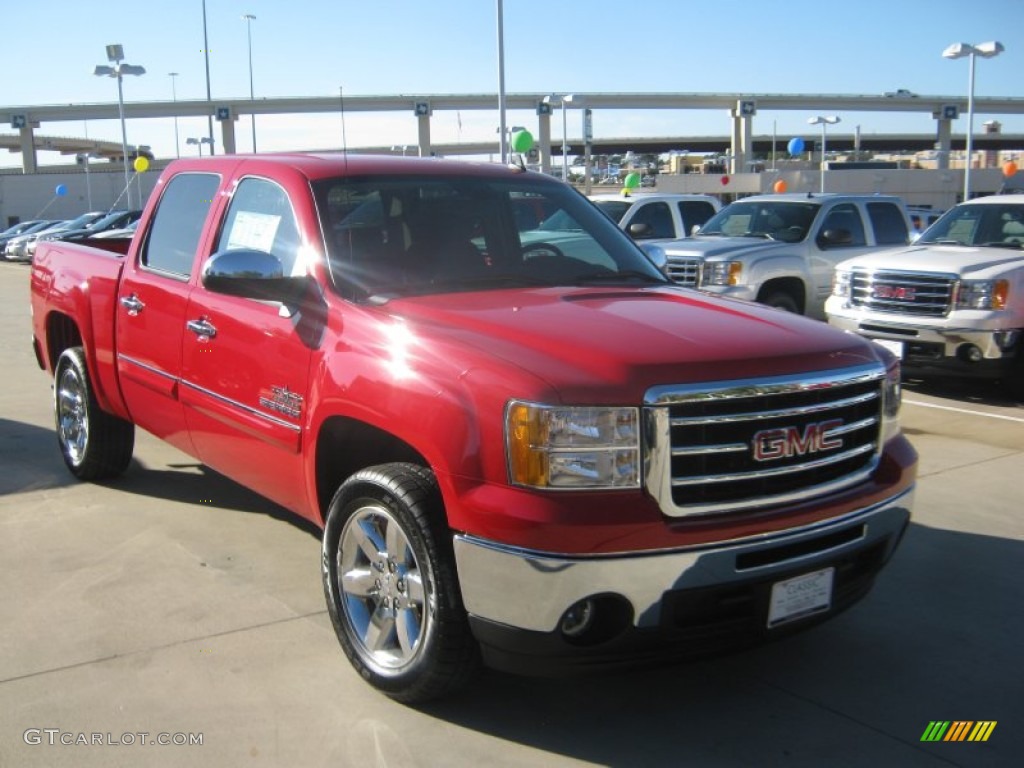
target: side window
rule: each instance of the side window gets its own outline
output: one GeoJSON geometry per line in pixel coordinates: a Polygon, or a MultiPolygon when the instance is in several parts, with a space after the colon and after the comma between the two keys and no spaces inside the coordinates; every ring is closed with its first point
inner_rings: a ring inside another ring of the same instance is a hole
{"type": "Polygon", "coordinates": [[[671,212],[667,204],[662,202],[652,202],[640,207],[630,221],[630,225],[637,223],[645,223],[650,229],[644,238],[673,238],[675,235],[671,212]]]}
{"type": "Polygon", "coordinates": [[[877,245],[899,245],[908,243],[907,225],[899,207],[891,203],[883,202],[871,202],[866,205],[874,232],[877,245]]]}
{"type": "Polygon", "coordinates": [[[715,212],[713,205],[706,201],[680,201],[678,204],[686,232],[683,234],[689,234],[695,226],[702,226],[715,212]]]}
{"type": "Polygon", "coordinates": [[[217,241],[215,251],[247,248],[267,252],[277,257],[281,263],[285,275],[304,274],[305,265],[299,262],[297,258],[300,243],[295,216],[285,191],[278,184],[262,179],[250,177],[242,180],[235,189],[224,224],[217,241]]]}
{"type": "Polygon", "coordinates": [[[862,246],[866,244],[865,234],[863,224],[859,213],[853,204],[848,203],[837,205],[828,213],[822,226],[821,233],[830,230],[836,231],[844,230],[850,234],[850,241],[841,243],[841,246],[849,247],[854,246],[862,246]]]}
{"type": "Polygon", "coordinates": [[[191,271],[200,239],[209,211],[211,202],[220,183],[220,177],[210,174],[184,173],[172,177],[162,195],[149,230],[141,256],[141,264],[147,268],[187,278],[191,271]]]}

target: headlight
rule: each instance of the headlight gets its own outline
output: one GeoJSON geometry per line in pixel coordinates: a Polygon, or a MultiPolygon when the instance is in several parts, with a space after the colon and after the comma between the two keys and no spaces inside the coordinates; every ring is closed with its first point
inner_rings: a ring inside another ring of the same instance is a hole
{"type": "Polygon", "coordinates": [[[725,262],[705,262],[701,280],[701,285],[711,285],[728,286],[740,284],[742,269],[742,263],[737,261],[729,261],[725,262]]]}
{"type": "Polygon", "coordinates": [[[851,298],[852,272],[844,270],[844,271],[836,270],[833,275],[832,293],[835,296],[843,298],[851,298]]]}
{"type": "Polygon", "coordinates": [[[1001,310],[1006,308],[1008,299],[1009,285],[1008,280],[961,280],[956,301],[957,308],[964,309],[982,309],[1001,310]]]}
{"type": "Polygon", "coordinates": [[[639,418],[638,408],[622,407],[565,407],[512,401],[507,405],[505,430],[509,477],[512,484],[540,488],[564,489],[638,488],[640,483],[639,418]]]}

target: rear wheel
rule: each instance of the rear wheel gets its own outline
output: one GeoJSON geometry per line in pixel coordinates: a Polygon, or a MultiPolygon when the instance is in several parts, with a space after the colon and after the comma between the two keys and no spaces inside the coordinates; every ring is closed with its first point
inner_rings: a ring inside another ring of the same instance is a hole
{"type": "Polygon", "coordinates": [[[361,470],[343,484],[331,502],[323,540],[323,577],[328,609],[339,640],[351,663],[365,680],[394,699],[410,704],[446,695],[469,680],[479,663],[479,648],[471,634],[461,600],[450,539],[435,478],[427,469],[413,464],[393,463],[361,470]]]}
{"type": "Polygon", "coordinates": [[[58,360],[55,371],[54,398],[55,424],[60,451],[68,468],[80,480],[98,480],[115,476],[123,472],[130,463],[134,445],[134,425],[103,411],[96,401],[86,366],[84,353],[81,347],[73,347],[64,351],[58,360]]]}

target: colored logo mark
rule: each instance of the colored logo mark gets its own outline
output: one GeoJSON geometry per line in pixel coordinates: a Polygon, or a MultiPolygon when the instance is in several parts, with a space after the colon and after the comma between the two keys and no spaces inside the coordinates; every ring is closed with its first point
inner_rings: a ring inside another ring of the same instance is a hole
{"type": "Polygon", "coordinates": [[[971,741],[976,742],[988,741],[998,721],[930,721],[919,741],[926,742],[936,742],[940,741],[955,742],[971,741]]]}

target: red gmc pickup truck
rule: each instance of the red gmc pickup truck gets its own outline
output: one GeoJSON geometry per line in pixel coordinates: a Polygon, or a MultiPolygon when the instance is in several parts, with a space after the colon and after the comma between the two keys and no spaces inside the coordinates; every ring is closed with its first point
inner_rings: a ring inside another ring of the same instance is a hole
{"type": "Polygon", "coordinates": [[[344,652],[364,679],[399,701],[414,702],[442,695],[468,680],[479,664],[543,674],[621,663],[654,662],[771,639],[831,617],[865,595],[908,526],[918,458],[898,426],[900,371],[895,357],[865,339],[765,306],[708,296],[670,283],[612,221],[568,185],[515,167],[435,160],[313,154],[176,160],[161,176],[125,254],[59,242],[39,246],[31,276],[34,346],[40,366],[53,375],[56,433],[68,470],[84,481],[116,476],[129,466],[137,425],[323,528],[322,571],[328,609],[344,652]]]}

